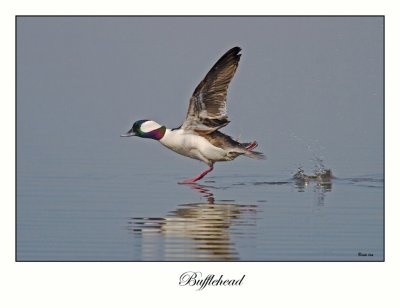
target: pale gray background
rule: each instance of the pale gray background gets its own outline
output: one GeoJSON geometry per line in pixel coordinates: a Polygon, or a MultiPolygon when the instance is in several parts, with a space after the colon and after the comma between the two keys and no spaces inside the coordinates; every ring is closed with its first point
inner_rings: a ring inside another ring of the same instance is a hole
{"type": "MultiPolygon", "coordinates": [[[[293,169],[292,164],[306,164],[309,157],[308,146],[314,147],[339,176],[347,174],[349,164],[360,173],[365,167],[365,161],[375,161],[371,171],[382,171],[383,127],[383,64],[383,19],[376,17],[316,17],[188,18],[153,17],[149,18],[68,18],[25,18],[18,18],[17,82],[18,86],[17,122],[18,132],[18,158],[23,159],[39,154],[43,157],[84,155],[88,158],[98,156],[105,158],[113,154],[122,160],[134,157],[145,164],[147,160],[168,160],[168,168],[178,168],[191,164],[190,169],[201,168],[197,163],[167,152],[157,144],[140,140],[119,140],[118,136],[129,129],[134,120],[148,118],[171,127],[180,125],[185,116],[189,99],[195,87],[218,58],[231,47],[240,46],[244,50],[239,68],[230,86],[228,111],[232,122],[224,131],[245,140],[256,139],[269,159],[263,166],[265,172],[274,167],[293,169]]],[[[259,164],[249,163],[249,168],[260,169],[259,164]]],[[[238,162],[228,168],[242,168],[238,162]]],[[[218,168],[227,168],[225,163],[218,168]]]]}

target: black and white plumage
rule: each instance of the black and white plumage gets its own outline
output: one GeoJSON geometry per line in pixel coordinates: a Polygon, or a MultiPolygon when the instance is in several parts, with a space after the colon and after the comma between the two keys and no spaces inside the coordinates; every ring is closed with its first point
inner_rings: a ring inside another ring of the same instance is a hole
{"type": "Polygon", "coordinates": [[[176,129],[169,129],[151,120],[140,120],[135,122],[130,131],[122,136],[126,137],[133,136],[155,139],[168,148],[182,155],[202,161],[208,165],[208,169],[196,176],[181,183],[193,183],[199,180],[212,170],[215,162],[232,160],[241,154],[255,159],[264,159],[264,154],[252,150],[258,145],[256,141],[248,143],[241,143],[222,133],[218,130],[229,123],[227,112],[227,93],[229,85],[237,69],[241,55],[241,48],[235,47],[224,54],[215,64],[196,88],[190,100],[189,106],[186,118],[181,126],[176,129]]]}

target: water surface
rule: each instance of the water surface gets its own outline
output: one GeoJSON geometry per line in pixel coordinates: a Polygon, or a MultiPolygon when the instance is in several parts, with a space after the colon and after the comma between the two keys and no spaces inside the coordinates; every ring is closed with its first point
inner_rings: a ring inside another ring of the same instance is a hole
{"type": "MultiPolygon", "coordinates": [[[[64,174],[35,174],[23,173],[18,177],[17,236],[17,260],[91,260],[124,261],[197,261],[348,260],[367,261],[383,259],[383,179],[377,174],[372,174],[341,178],[333,178],[324,182],[315,180],[301,181],[290,176],[284,177],[253,175],[213,175],[198,184],[188,185],[176,184],[181,178],[167,170],[159,172],[147,168],[133,170],[120,164],[112,164],[106,168],[100,164],[86,162],[75,169],[76,162],[53,162],[63,170],[64,174]],[[122,171],[119,175],[114,170],[122,171]]],[[[56,167],[49,162],[52,171],[56,167]]]]}

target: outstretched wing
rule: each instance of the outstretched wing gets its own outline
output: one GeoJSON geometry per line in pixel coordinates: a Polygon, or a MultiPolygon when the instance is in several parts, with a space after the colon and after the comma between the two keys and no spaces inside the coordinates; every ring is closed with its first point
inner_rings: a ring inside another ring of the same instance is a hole
{"type": "Polygon", "coordinates": [[[241,54],[239,54],[242,48],[234,47],[224,54],[215,64],[196,88],[191,98],[186,118],[182,126],[183,129],[192,130],[207,133],[215,131],[229,123],[227,113],[226,103],[228,86],[233,77],[238,66],[241,54]]]}

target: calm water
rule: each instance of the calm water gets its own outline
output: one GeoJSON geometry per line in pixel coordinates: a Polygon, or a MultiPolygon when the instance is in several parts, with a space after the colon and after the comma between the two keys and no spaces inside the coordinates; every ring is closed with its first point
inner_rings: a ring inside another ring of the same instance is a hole
{"type": "MultiPolygon", "coordinates": [[[[112,161],[79,161],[70,159],[38,160],[35,167],[19,166],[17,200],[17,260],[110,260],[155,261],[190,260],[196,261],[301,260],[348,260],[367,261],[383,259],[383,177],[378,174],[366,174],[322,180],[294,180],[292,174],[270,175],[233,173],[227,168],[218,169],[198,185],[178,185],[177,181],[191,175],[153,166],[138,166],[112,161]]],[[[233,163],[237,166],[247,162],[243,159],[233,163]]]]}

